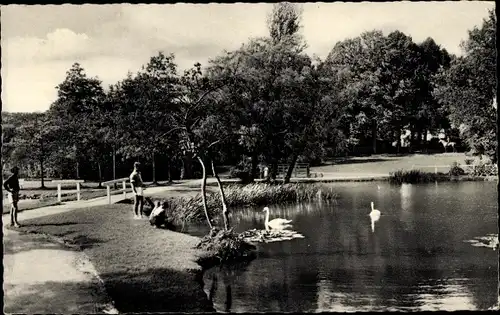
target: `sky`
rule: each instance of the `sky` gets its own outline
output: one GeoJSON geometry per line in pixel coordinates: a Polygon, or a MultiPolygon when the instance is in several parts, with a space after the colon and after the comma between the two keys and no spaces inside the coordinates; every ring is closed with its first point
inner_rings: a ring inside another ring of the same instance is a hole
{"type": "MultiPolygon", "coordinates": [[[[2,88],[2,111],[13,112],[46,111],[57,96],[56,86],[64,80],[67,71],[73,63],[79,62],[90,77],[98,77],[106,87],[123,79],[129,71],[135,73],[154,55],[161,51],[175,54],[180,72],[198,62],[206,64],[209,59],[227,50],[235,49],[253,37],[267,36],[266,17],[272,9],[272,4],[265,3],[255,4],[181,4],[159,5],[114,4],[108,5],[15,5],[1,6],[2,88]]],[[[397,29],[412,37],[417,44],[430,36],[440,45],[451,53],[461,54],[460,42],[467,38],[468,30],[481,25],[483,19],[487,17],[487,10],[495,7],[495,1],[404,2],[303,3],[302,33],[308,44],[307,53],[325,58],[336,42],[355,37],[366,31],[377,29],[387,33],[397,29]]]]}

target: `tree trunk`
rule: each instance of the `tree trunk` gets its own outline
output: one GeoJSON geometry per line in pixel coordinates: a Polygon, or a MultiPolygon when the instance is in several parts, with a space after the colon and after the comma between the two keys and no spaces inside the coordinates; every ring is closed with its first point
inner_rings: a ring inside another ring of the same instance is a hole
{"type": "Polygon", "coordinates": [[[258,158],[258,157],[256,153],[257,152],[253,152],[252,154],[251,161],[251,176],[250,180],[253,182],[257,177],[258,158]]]}
{"type": "Polygon", "coordinates": [[[153,152],[152,157],[152,172],[153,184],[156,185],[158,184],[156,178],[156,170],[155,159],[155,155],[153,152]]]}
{"type": "Polygon", "coordinates": [[[230,312],[231,311],[232,303],[232,294],[231,285],[227,284],[229,285],[226,285],[226,297],[225,310],[226,312],[230,312]]]}
{"type": "Polygon", "coordinates": [[[422,137],[422,131],[420,127],[417,132],[417,140],[416,145],[419,151],[420,149],[421,151],[422,137]]]}
{"type": "Polygon", "coordinates": [[[62,180],[63,179],[64,165],[64,159],[65,158],[61,157],[60,162],[60,169],[59,167],[60,171],[59,176],[60,178],[58,179],[62,180]]]}
{"type": "Polygon", "coordinates": [[[272,181],[275,181],[277,177],[278,167],[278,163],[276,160],[272,162],[270,172],[270,177],[272,181]]]}
{"type": "Polygon", "coordinates": [[[191,179],[193,178],[192,171],[192,157],[190,156],[185,156],[183,160],[183,172],[182,170],[183,179],[191,179]]]}
{"type": "MultiPolygon", "coordinates": [[[[112,155],[113,163],[113,180],[116,180],[116,150],[114,146],[113,147],[112,155]]],[[[117,183],[114,183],[114,189],[117,189],[117,183]]]]}
{"type": "Polygon", "coordinates": [[[208,298],[211,303],[213,303],[213,300],[216,294],[216,293],[218,286],[218,279],[215,273],[212,276],[212,284],[210,289],[209,292],[208,298]]]}
{"type": "Polygon", "coordinates": [[[410,136],[409,147],[408,149],[409,153],[412,153],[412,147],[413,147],[415,131],[413,127],[411,127],[410,130],[410,136]]]}
{"type": "Polygon", "coordinates": [[[204,162],[202,158],[198,156],[197,158],[202,168],[202,176],[203,174],[201,189],[201,193],[204,210],[208,225],[209,225],[210,229],[214,228],[213,227],[209,217],[206,199],[206,187],[207,177],[206,170],[204,162]]]}
{"type": "Polygon", "coordinates": [[[101,164],[102,163],[98,162],[98,173],[99,183],[98,188],[102,188],[102,175],[101,164]]]}
{"type": "Polygon", "coordinates": [[[292,175],[293,171],[294,168],[298,158],[298,154],[293,153],[292,159],[289,166],[288,167],[287,172],[284,178],[284,182],[285,184],[289,183],[292,175]]]}
{"type": "Polygon", "coordinates": [[[79,179],[80,178],[79,173],[79,163],[77,160],[76,165],[76,179],[79,179]]]}
{"type": "Polygon", "coordinates": [[[397,151],[398,155],[400,153],[401,145],[401,130],[398,126],[396,133],[397,143],[397,151]]]}
{"type": "Polygon", "coordinates": [[[428,153],[427,146],[427,136],[428,130],[426,129],[424,129],[423,134],[423,148],[424,152],[428,153]]]}
{"type": "Polygon", "coordinates": [[[40,163],[40,168],[41,184],[41,188],[46,188],[44,184],[44,148],[43,141],[40,141],[41,148],[40,163]]]}
{"type": "Polygon", "coordinates": [[[185,165],[184,158],[181,159],[181,165],[180,178],[182,181],[185,177],[185,168],[184,163],[185,165]]]}
{"type": "Polygon", "coordinates": [[[225,230],[227,231],[229,228],[228,208],[226,199],[221,180],[220,179],[217,172],[216,171],[215,166],[213,161],[212,159],[211,164],[213,174],[217,181],[221,198],[222,207],[222,211],[224,223],[225,230]]]}
{"type": "Polygon", "coordinates": [[[171,183],[172,183],[171,170],[172,159],[169,156],[168,159],[168,166],[167,170],[168,182],[171,183]]]}
{"type": "Polygon", "coordinates": [[[44,160],[42,156],[40,159],[40,170],[41,184],[41,188],[46,188],[44,184],[44,160]]]}
{"type": "Polygon", "coordinates": [[[375,120],[373,120],[372,125],[372,144],[373,154],[376,154],[377,152],[377,121],[375,120]]]}

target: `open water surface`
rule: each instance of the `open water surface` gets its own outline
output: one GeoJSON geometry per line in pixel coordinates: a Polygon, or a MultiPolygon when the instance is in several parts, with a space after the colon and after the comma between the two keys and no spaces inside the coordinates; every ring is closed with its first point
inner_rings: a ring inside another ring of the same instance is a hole
{"type": "MultiPolygon", "coordinates": [[[[204,277],[205,289],[218,311],[251,312],[380,311],[467,310],[484,310],[496,304],[498,295],[498,251],[483,247],[475,247],[464,241],[492,233],[498,234],[498,219],[496,182],[458,182],[396,186],[385,183],[368,182],[364,183],[333,183],[341,198],[335,203],[311,203],[271,206],[271,219],[276,217],[292,219],[294,230],[303,234],[306,238],[259,245],[257,258],[246,266],[223,271],[218,267],[206,271],[204,277]],[[372,232],[368,215],[371,200],[383,214],[372,232]]],[[[260,208],[235,210],[231,221],[238,231],[264,227],[264,215],[260,208]]]]}

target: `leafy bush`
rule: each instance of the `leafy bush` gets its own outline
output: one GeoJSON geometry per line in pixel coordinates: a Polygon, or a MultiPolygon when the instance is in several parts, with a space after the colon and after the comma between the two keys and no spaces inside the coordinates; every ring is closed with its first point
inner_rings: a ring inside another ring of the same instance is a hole
{"type": "Polygon", "coordinates": [[[222,229],[214,228],[206,235],[205,235],[197,245],[196,248],[204,250],[208,255],[204,259],[215,259],[217,263],[222,264],[244,260],[252,259],[254,255],[255,246],[245,241],[240,233],[236,233],[231,229],[227,231],[222,229]]]}
{"type": "Polygon", "coordinates": [[[455,162],[452,165],[448,174],[451,176],[460,176],[465,174],[465,170],[460,167],[459,163],[455,162]]]}
{"type": "Polygon", "coordinates": [[[450,179],[444,174],[439,172],[437,173],[425,172],[418,170],[399,170],[390,174],[389,181],[392,183],[400,184],[405,183],[424,183],[437,181],[446,179],[450,179]]]}
{"type": "Polygon", "coordinates": [[[464,161],[466,165],[472,165],[474,161],[474,159],[472,158],[466,158],[464,161]]]}
{"type": "Polygon", "coordinates": [[[233,167],[232,169],[231,167],[229,174],[231,178],[238,178],[244,183],[248,183],[251,179],[251,175],[250,171],[246,170],[239,169],[238,167],[233,167]]]}
{"type": "Polygon", "coordinates": [[[230,177],[234,178],[238,178],[244,183],[249,183],[251,180],[251,172],[252,168],[251,163],[247,160],[249,159],[245,159],[230,169],[230,177]]]}
{"type": "Polygon", "coordinates": [[[480,163],[474,167],[472,171],[471,175],[476,176],[497,176],[498,174],[498,169],[496,165],[491,163],[480,163]]]}

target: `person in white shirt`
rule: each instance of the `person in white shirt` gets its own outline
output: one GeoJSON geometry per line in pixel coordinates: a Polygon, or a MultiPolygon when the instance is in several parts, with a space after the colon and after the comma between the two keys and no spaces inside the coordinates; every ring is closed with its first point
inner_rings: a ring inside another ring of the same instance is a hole
{"type": "Polygon", "coordinates": [[[134,219],[139,219],[143,218],[144,197],[143,192],[144,186],[141,175],[140,168],[140,163],[135,161],[134,165],[134,169],[130,176],[130,180],[132,188],[134,195],[134,219]]]}

